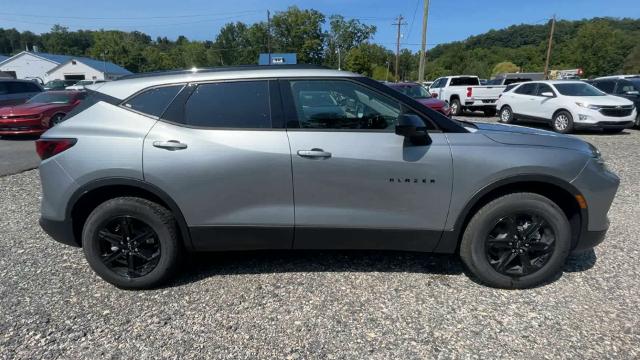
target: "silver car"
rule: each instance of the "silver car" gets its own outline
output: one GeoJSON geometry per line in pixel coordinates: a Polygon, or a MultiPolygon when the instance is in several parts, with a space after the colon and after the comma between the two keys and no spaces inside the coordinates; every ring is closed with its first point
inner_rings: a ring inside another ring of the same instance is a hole
{"type": "Polygon", "coordinates": [[[82,247],[90,266],[105,280],[121,288],[151,288],[166,282],[175,272],[184,251],[217,251],[270,249],[382,249],[459,254],[469,271],[486,285],[505,288],[524,288],[537,285],[557,275],[569,253],[592,248],[603,240],[609,223],[606,215],[619,185],[619,178],[608,170],[597,148],[577,138],[529,128],[498,124],[475,124],[452,120],[377,82],[356,74],[314,67],[284,66],[226,68],[142,75],[94,86],[87,100],[68,116],[66,121],[46,132],[36,145],[42,160],[40,167],[42,186],[41,226],[58,242],[82,247]]]}

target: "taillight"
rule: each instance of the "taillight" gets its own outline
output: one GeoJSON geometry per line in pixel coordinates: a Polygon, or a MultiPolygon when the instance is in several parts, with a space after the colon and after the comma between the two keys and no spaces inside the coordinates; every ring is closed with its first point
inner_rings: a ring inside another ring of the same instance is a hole
{"type": "Polygon", "coordinates": [[[467,93],[466,95],[467,97],[471,97],[472,95],[472,89],[473,89],[472,87],[468,87],[467,89],[467,93]]]}
{"type": "Polygon", "coordinates": [[[36,141],[36,151],[41,160],[44,160],[60,153],[70,148],[77,143],[77,139],[71,138],[60,138],[58,139],[40,139],[36,141]]]}

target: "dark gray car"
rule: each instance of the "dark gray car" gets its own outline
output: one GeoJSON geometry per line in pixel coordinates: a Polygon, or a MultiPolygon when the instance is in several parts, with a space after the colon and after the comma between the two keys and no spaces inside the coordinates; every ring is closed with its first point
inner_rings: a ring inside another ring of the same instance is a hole
{"type": "Polygon", "coordinates": [[[0,106],[8,106],[21,104],[25,102],[36,94],[45,90],[40,85],[33,81],[29,80],[0,79],[0,106]]]}
{"type": "Polygon", "coordinates": [[[87,100],[66,121],[46,132],[36,144],[42,160],[40,168],[43,189],[41,225],[54,239],[70,245],[82,246],[90,266],[104,279],[122,288],[146,288],[159,285],[173,274],[184,251],[216,251],[270,249],[385,249],[459,254],[470,271],[488,286],[520,288],[538,285],[560,271],[569,252],[593,248],[604,239],[608,226],[607,214],[620,180],[608,170],[597,148],[577,138],[519,126],[466,123],[452,120],[377,82],[353,73],[303,66],[229,68],[139,76],[95,86],[87,100]]]}

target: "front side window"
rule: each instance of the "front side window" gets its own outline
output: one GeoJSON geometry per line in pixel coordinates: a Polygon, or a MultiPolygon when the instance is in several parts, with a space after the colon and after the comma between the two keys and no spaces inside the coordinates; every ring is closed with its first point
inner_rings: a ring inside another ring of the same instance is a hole
{"type": "Polygon", "coordinates": [[[514,91],[515,93],[523,95],[534,95],[536,91],[537,84],[535,83],[527,83],[520,86],[516,89],[514,91]]]}
{"type": "Polygon", "coordinates": [[[537,92],[537,96],[543,96],[542,94],[546,92],[554,93],[550,86],[546,84],[542,83],[538,85],[537,92]]]}
{"type": "Polygon", "coordinates": [[[166,86],[149,89],[141,93],[126,101],[123,105],[128,108],[146,114],[158,117],[162,114],[173,99],[183,87],[183,85],[173,85],[171,86],[166,86]]]}
{"type": "Polygon", "coordinates": [[[599,90],[595,87],[591,85],[584,83],[558,83],[554,85],[559,93],[565,96],[605,96],[606,94],[599,90]]]}
{"type": "Polygon", "coordinates": [[[637,91],[640,89],[640,85],[636,87],[631,81],[626,80],[623,80],[619,81],[618,86],[616,92],[618,94],[626,94],[629,92],[637,91]]]}
{"type": "MultiPolygon", "coordinates": [[[[184,120],[187,125],[214,128],[272,128],[268,81],[239,81],[237,82],[226,82],[202,84],[198,85],[185,104],[184,113],[184,120]]],[[[325,104],[333,99],[311,95],[310,101],[325,104]]]]}
{"type": "Polygon", "coordinates": [[[438,88],[442,87],[444,78],[443,80],[442,78],[438,79],[429,87],[432,89],[438,88]]]}
{"type": "Polygon", "coordinates": [[[381,130],[392,131],[401,112],[401,105],[398,101],[356,83],[344,80],[296,80],[290,82],[291,90],[300,128],[315,129],[348,129],[381,130]]]}

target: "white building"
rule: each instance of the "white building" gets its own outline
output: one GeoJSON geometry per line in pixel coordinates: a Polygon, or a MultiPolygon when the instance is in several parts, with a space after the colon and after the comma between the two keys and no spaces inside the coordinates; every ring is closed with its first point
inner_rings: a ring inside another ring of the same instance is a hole
{"type": "Polygon", "coordinates": [[[38,79],[45,83],[51,80],[61,79],[76,80],[110,80],[130,74],[131,72],[113,63],[82,57],[24,51],[0,62],[0,71],[10,74],[19,79],[38,79]]]}

